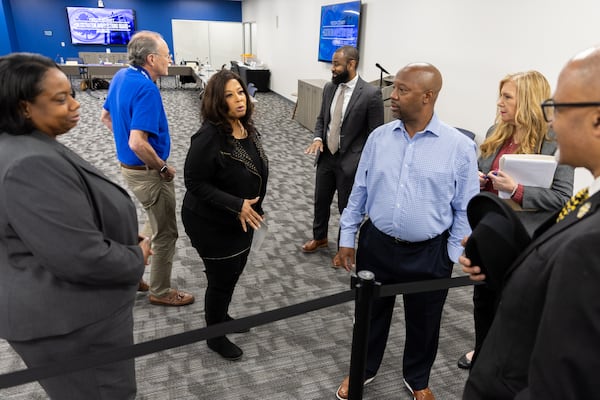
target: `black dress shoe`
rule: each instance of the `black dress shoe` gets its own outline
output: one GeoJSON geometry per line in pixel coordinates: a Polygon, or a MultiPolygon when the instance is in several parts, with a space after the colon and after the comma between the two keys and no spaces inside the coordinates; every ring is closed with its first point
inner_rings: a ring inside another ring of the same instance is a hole
{"type": "Polygon", "coordinates": [[[231,361],[235,361],[241,359],[243,352],[240,348],[233,343],[226,337],[223,336],[207,340],[207,344],[210,349],[216,352],[225,359],[231,361]]]}
{"type": "MultiPolygon", "coordinates": [[[[250,332],[250,328],[245,328],[232,332],[235,333],[246,333],[250,332]]],[[[233,321],[235,319],[228,314],[227,313],[225,320],[225,322],[233,321]]]]}
{"type": "Polygon", "coordinates": [[[471,360],[468,359],[465,353],[458,361],[457,364],[458,367],[462,369],[471,369],[471,360]]]}

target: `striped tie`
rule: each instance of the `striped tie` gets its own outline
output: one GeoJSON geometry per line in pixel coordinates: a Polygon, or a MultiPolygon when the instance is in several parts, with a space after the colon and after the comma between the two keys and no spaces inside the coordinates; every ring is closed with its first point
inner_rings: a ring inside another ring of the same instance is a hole
{"type": "Polygon", "coordinates": [[[556,220],[558,222],[564,219],[569,213],[573,211],[583,202],[589,197],[589,192],[587,187],[582,189],[574,196],[569,200],[561,210],[556,220]]]}

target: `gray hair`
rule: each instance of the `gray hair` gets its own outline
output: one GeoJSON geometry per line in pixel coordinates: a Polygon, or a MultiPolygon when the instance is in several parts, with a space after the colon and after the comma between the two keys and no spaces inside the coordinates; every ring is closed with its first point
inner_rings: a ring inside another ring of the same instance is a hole
{"type": "Polygon", "coordinates": [[[133,35],[133,36],[127,47],[128,53],[128,60],[131,65],[135,65],[142,66],[146,64],[146,59],[149,54],[157,53],[158,49],[159,41],[164,39],[159,33],[151,31],[139,31],[133,35]]]}

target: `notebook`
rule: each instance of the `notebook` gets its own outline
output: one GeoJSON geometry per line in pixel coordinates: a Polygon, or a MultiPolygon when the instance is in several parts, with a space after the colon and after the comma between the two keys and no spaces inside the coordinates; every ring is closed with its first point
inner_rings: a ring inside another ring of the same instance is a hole
{"type": "MultiPolygon", "coordinates": [[[[556,158],[552,155],[530,154],[506,154],[501,157],[499,164],[499,169],[511,176],[517,183],[526,186],[532,186],[546,188],[550,188],[557,165],[556,158]]],[[[510,198],[510,192],[499,191],[499,197],[505,199],[510,198]]]]}

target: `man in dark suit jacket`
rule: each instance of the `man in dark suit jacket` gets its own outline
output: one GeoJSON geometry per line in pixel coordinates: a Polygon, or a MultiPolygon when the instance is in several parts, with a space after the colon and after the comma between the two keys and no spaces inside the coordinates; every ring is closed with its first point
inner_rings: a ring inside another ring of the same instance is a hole
{"type": "MultiPolygon", "coordinates": [[[[587,50],[571,60],[561,72],[553,99],[545,101],[542,106],[546,120],[552,123],[560,151],[560,162],[575,167],[586,167],[596,178],[588,189],[589,198],[567,205],[568,214],[554,215],[537,230],[533,241],[508,269],[500,303],[493,323],[466,384],[463,399],[561,399],[594,398],[600,396],[600,381],[596,378],[600,367],[600,252],[600,108],[600,47],[587,50]]],[[[478,266],[472,266],[469,259],[461,256],[464,271],[471,274],[473,281],[486,279],[478,266]]]]}
{"type": "Polygon", "coordinates": [[[340,214],[347,205],[361,153],[370,132],[383,123],[384,117],[383,103],[380,89],[366,82],[357,75],[357,68],[359,61],[359,54],[357,48],[350,46],[342,46],[334,53],[332,63],[332,81],[326,84],[324,88],[320,112],[317,118],[313,142],[304,153],[316,155],[316,175],[314,205],[313,238],[301,247],[304,252],[310,253],[328,245],[327,235],[331,204],[336,190],[338,194],[338,207],[340,214]],[[338,102],[340,98],[342,120],[335,120],[335,109],[338,102]],[[331,133],[339,123],[339,140],[331,137],[331,133]],[[343,98],[339,97],[342,91],[343,98]]]}

